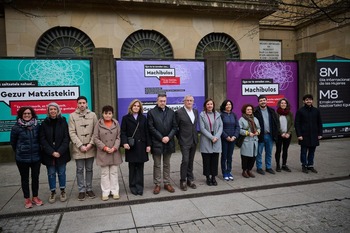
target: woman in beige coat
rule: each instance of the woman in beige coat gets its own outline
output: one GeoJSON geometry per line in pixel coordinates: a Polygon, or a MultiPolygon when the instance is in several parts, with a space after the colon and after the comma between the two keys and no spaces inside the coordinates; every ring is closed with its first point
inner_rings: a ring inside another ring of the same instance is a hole
{"type": "Polygon", "coordinates": [[[113,116],[113,107],[107,105],[102,108],[102,117],[97,123],[94,130],[94,141],[97,148],[96,163],[97,165],[101,166],[101,178],[102,200],[105,201],[109,200],[109,195],[112,195],[115,200],[119,199],[118,167],[122,162],[121,155],[119,151],[120,141],[120,127],[118,121],[112,118],[113,116]]]}

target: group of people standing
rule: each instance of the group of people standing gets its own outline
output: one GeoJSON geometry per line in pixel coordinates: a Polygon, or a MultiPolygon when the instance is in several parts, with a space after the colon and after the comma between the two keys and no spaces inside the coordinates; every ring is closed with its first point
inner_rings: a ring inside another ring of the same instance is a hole
{"type": "Polygon", "coordinates": [[[192,95],[186,95],[183,100],[184,106],[175,112],[166,105],[167,97],[164,92],[157,95],[156,106],[147,113],[147,118],[143,113],[142,101],[136,99],[131,102],[121,124],[113,117],[114,111],[113,107],[108,105],[102,108],[102,117],[98,120],[96,114],[87,108],[87,98],[83,96],[78,97],[76,110],[69,117],[68,124],[58,104],[54,103],[47,104],[47,118],[40,125],[33,107],[22,107],[18,110],[16,123],[11,130],[11,144],[16,156],[16,163],[21,176],[21,185],[25,201],[25,208],[30,208],[34,205],[40,206],[44,202],[38,197],[40,168],[41,164],[46,165],[50,194],[48,201],[53,204],[56,200],[56,174],[58,177],[60,193],[58,198],[63,202],[67,200],[66,190],[66,165],[71,159],[71,155],[75,160],[78,191],[78,200],[82,201],[86,198],[96,198],[92,188],[93,164],[96,157],[96,165],[101,166],[101,200],[106,201],[111,197],[116,200],[120,198],[118,177],[119,166],[122,162],[120,147],[125,148],[125,161],[128,162],[130,192],[135,195],[143,195],[144,183],[144,163],[149,160],[148,153],[153,154],[153,170],[154,194],[160,194],[162,182],[163,188],[171,193],[176,192],[170,181],[170,155],[175,152],[175,137],[177,137],[182,155],[180,170],[180,188],[185,192],[188,188],[197,189],[194,181],[193,164],[198,142],[203,162],[203,174],[206,178],[206,185],[217,186],[219,156],[221,152],[221,168],[223,179],[227,181],[234,180],[232,173],[232,160],[235,143],[242,139],[241,156],[242,176],[246,178],[255,177],[252,171],[255,163],[259,174],[276,173],[272,168],[272,152],[273,142],[276,142],[276,171],[291,171],[287,165],[288,149],[294,127],[301,147],[302,172],[317,172],[313,165],[315,149],[322,136],[322,123],[318,109],[312,106],[313,96],[308,94],[303,97],[304,107],[298,110],[294,121],[288,100],[284,98],[279,100],[276,112],[268,106],[266,96],[258,96],[259,106],[255,108],[250,104],[246,104],[241,108],[242,116],[239,120],[233,110],[233,102],[225,99],[220,107],[220,112],[216,111],[213,99],[206,99],[200,114],[194,107],[194,99],[192,95]],[[32,197],[30,199],[29,176],[30,171],[32,183],[32,197]],[[265,172],[262,167],[264,148],[265,150],[265,172]],[[198,124],[200,131],[200,140],[198,140],[198,124]],[[282,151],[282,165],[280,160],[282,151]]]}

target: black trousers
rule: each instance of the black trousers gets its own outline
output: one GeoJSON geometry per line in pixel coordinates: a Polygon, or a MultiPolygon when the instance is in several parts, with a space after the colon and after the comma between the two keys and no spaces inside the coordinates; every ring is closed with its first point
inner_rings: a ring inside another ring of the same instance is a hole
{"type": "Polygon", "coordinates": [[[144,184],[144,162],[140,163],[134,162],[130,162],[128,163],[129,171],[129,187],[132,192],[143,192],[144,184]]]}
{"type": "Polygon", "coordinates": [[[282,138],[279,134],[276,144],[276,150],[275,155],[276,165],[279,166],[280,166],[280,162],[281,152],[282,151],[282,165],[286,165],[287,161],[288,154],[288,150],[291,140],[291,136],[288,138],[282,138]],[[282,149],[282,147],[283,148],[283,152],[282,149]]]}
{"type": "Polygon", "coordinates": [[[38,196],[39,184],[39,179],[41,162],[40,161],[31,163],[24,163],[16,161],[17,166],[20,173],[21,179],[21,187],[23,192],[24,198],[30,198],[29,181],[29,175],[31,171],[31,177],[32,183],[31,188],[32,186],[32,193],[33,197],[37,197],[38,196]]]}
{"type": "Polygon", "coordinates": [[[181,151],[182,155],[182,158],[180,170],[180,181],[184,182],[187,178],[188,181],[193,181],[194,179],[193,170],[193,166],[196,149],[196,144],[193,144],[189,146],[180,146],[181,151]]]}
{"type": "Polygon", "coordinates": [[[252,170],[252,169],[254,166],[256,157],[252,156],[254,157],[250,157],[242,155],[241,154],[241,158],[242,170],[252,170]]]}
{"type": "Polygon", "coordinates": [[[207,176],[211,175],[212,176],[217,176],[218,174],[218,169],[219,153],[200,153],[202,154],[203,166],[203,175],[207,176]]]}

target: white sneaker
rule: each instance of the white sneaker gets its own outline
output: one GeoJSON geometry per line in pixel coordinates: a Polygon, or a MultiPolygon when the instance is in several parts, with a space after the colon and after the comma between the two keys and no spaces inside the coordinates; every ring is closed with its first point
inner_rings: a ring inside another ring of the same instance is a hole
{"type": "Polygon", "coordinates": [[[113,194],[113,198],[114,200],[118,200],[120,198],[119,194],[113,194]]]}

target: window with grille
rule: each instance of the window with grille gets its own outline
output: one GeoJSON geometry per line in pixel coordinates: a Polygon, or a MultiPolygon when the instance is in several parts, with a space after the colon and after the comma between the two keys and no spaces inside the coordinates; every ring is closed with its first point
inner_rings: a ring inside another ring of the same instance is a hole
{"type": "Polygon", "coordinates": [[[173,59],[173,50],[168,40],[161,34],[155,31],[151,30],[140,30],[133,33],[128,37],[127,37],[122,46],[121,53],[121,58],[164,58],[173,59]]]}
{"type": "Polygon", "coordinates": [[[216,51],[221,51],[225,52],[225,54],[226,58],[233,59],[238,59],[240,58],[240,54],[239,49],[235,40],[226,34],[224,33],[210,33],[201,39],[197,46],[195,55],[196,59],[202,59],[204,58],[204,54],[205,52],[216,51]]]}
{"type": "Polygon", "coordinates": [[[76,56],[91,56],[93,52],[94,45],[92,41],[85,33],[78,29],[71,27],[55,27],[45,32],[40,38],[37,43],[35,52],[36,56],[63,56],[67,57],[76,56]]]}

